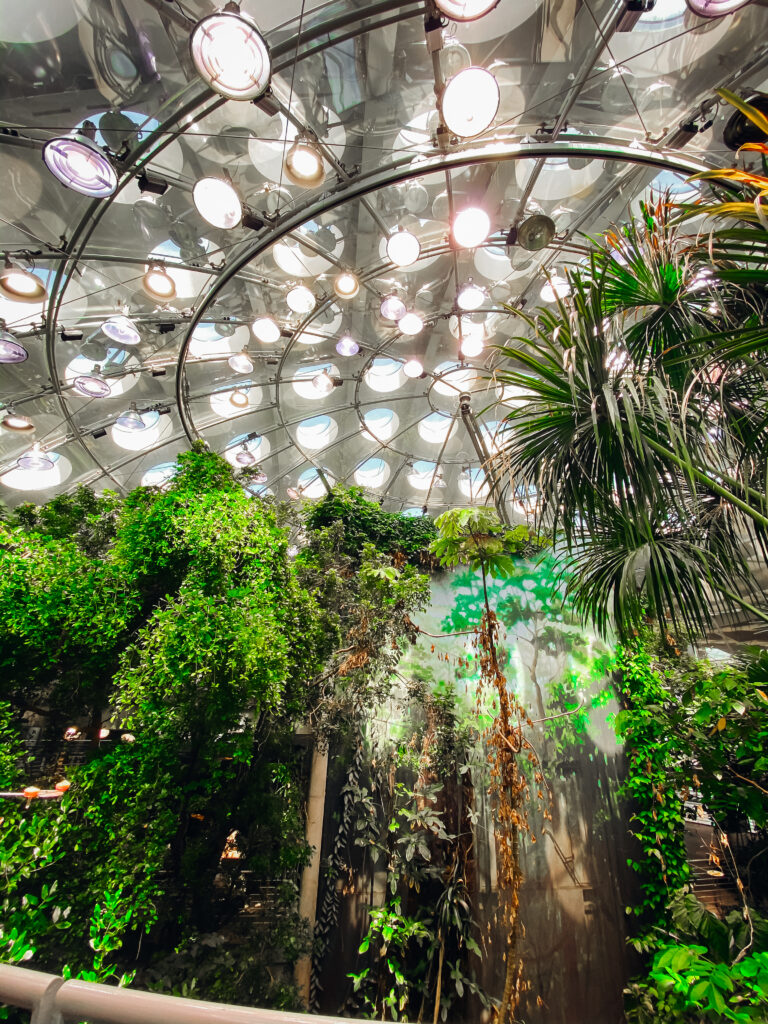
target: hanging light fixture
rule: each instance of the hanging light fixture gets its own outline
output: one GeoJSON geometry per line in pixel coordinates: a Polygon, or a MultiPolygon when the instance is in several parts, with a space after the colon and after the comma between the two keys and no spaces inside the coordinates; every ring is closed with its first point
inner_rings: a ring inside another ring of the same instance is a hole
{"type": "Polygon", "coordinates": [[[138,411],[135,403],[132,403],[129,409],[118,416],[115,422],[116,426],[125,431],[137,431],[144,430],[147,425],[141,415],[138,411]]]}
{"type": "Polygon", "coordinates": [[[281,338],[281,330],[278,324],[270,317],[262,317],[256,319],[251,326],[251,331],[258,341],[264,344],[275,344],[281,338]]]}
{"type": "Polygon", "coordinates": [[[142,285],[144,289],[151,297],[165,301],[174,298],[176,294],[176,286],[172,278],[161,264],[156,264],[151,265],[142,278],[142,285]]]}
{"type": "Polygon", "coordinates": [[[243,205],[238,191],[230,180],[220,177],[211,176],[199,179],[193,187],[193,202],[198,212],[203,219],[214,227],[227,230],[240,225],[243,219],[243,205]]]}
{"type": "Polygon", "coordinates": [[[104,334],[111,340],[122,346],[126,345],[131,346],[139,344],[141,340],[141,336],[134,322],[126,315],[120,314],[111,317],[102,324],[101,329],[104,334]]]}
{"type": "Polygon", "coordinates": [[[301,315],[305,315],[311,312],[315,308],[316,300],[314,295],[311,290],[304,285],[296,285],[287,292],[286,300],[289,307],[294,313],[301,315]]]}
{"type": "Polygon", "coordinates": [[[394,322],[398,322],[406,313],[406,306],[400,297],[392,293],[383,297],[380,307],[380,313],[383,319],[394,322]]]}
{"type": "Polygon", "coordinates": [[[751,0],[687,0],[688,7],[696,15],[703,18],[718,18],[733,13],[751,2],[751,0]]]}
{"type": "Polygon", "coordinates": [[[247,391],[237,388],[232,391],[229,396],[229,403],[236,408],[244,408],[248,406],[249,402],[247,391]]]}
{"type": "Polygon", "coordinates": [[[87,120],[80,130],[67,136],[53,138],[45,143],[42,150],[43,160],[50,172],[65,186],[81,194],[94,198],[105,198],[114,194],[117,187],[117,174],[108,156],[95,142],[95,125],[87,120]]]}
{"type": "Polygon", "coordinates": [[[20,267],[12,262],[6,252],[4,266],[0,273],[0,292],[13,301],[19,302],[40,303],[48,297],[48,292],[41,279],[31,272],[20,267]]]}
{"type": "Polygon", "coordinates": [[[253,362],[245,347],[241,351],[230,356],[227,363],[234,372],[243,374],[252,372],[254,367],[253,362]]]}
{"type": "Polygon", "coordinates": [[[435,0],[436,7],[449,19],[462,22],[468,22],[480,19],[496,7],[500,0],[435,0]]]}
{"type": "Polygon", "coordinates": [[[76,377],[73,382],[74,390],[85,397],[94,398],[99,398],[108,396],[111,391],[110,385],[101,374],[101,366],[95,365],[92,372],[88,374],[84,374],[76,377]]]}
{"type": "Polygon", "coordinates": [[[483,351],[485,346],[482,337],[473,334],[463,338],[460,346],[461,354],[467,358],[473,358],[479,356],[483,351]]]}
{"type": "Polygon", "coordinates": [[[510,235],[514,234],[514,241],[508,240],[508,244],[519,244],[524,250],[532,252],[539,251],[547,247],[553,241],[556,231],[556,225],[551,218],[543,214],[534,214],[523,221],[516,230],[511,231],[510,235]]]}
{"type": "Polygon", "coordinates": [[[347,334],[342,337],[336,344],[336,351],[341,355],[345,357],[351,357],[356,355],[359,351],[360,347],[356,340],[351,335],[347,334]]]}
{"type": "Polygon", "coordinates": [[[424,322],[421,316],[412,310],[404,314],[397,322],[398,329],[405,335],[412,336],[419,334],[422,330],[424,326],[424,322]]]}
{"type": "Polygon", "coordinates": [[[403,372],[406,377],[413,379],[419,378],[424,375],[424,371],[422,363],[418,360],[414,358],[407,361],[403,367],[403,372]]]}
{"type": "Polygon", "coordinates": [[[193,63],[199,75],[214,91],[229,99],[243,101],[257,100],[266,90],[270,83],[272,65],[268,46],[252,18],[242,13],[238,3],[228,2],[220,12],[203,17],[195,27],[190,38],[190,50],[193,63]]]}
{"type": "Polygon", "coordinates": [[[29,432],[35,429],[33,421],[28,417],[15,412],[9,406],[4,412],[0,425],[5,429],[17,432],[29,432]]]}
{"type": "Polygon", "coordinates": [[[285,175],[293,184],[304,187],[316,187],[324,181],[325,175],[325,168],[322,154],[316,142],[305,132],[299,132],[285,157],[284,166],[285,175]]]}
{"type": "Polygon", "coordinates": [[[247,467],[255,464],[257,460],[253,453],[248,450],[246,442],[242,443],[241,450],[236,453],[235,458],[235,462],[240,466],[247,467]]]}
{"type": "Polygon", "coordinates": [[[39,442],[35,442],[30,450],[19,457],[17,461],[18,468],[38,472],[49,470],[53,468],[54,463],[50,456],[45,452],[39,442]]]}
{"type": "Polygon", "coordinates": [[[463,311],[473,311],[479,309],[486,300],[487,294],[484,289],[473,283],[471,278],[462,287],[457,296],[457,306],[463,311]]]}
{"type": "Polygon", "coordinates": [[[5,327],[4,321],[0,320],[0,364],[10,364],[24,362],[28,357],[28,350],[18,342],[14,337],[5,327]]]}
{"type": "Polygon", "coordinates": [[[452,227],[452,233],[455,244],[461,248],[475,248],[483,243],[487,239],[491,229],[490,218],[484,210],[478,207],[466,207],[455,215],[452,227]]]}
{"type": "Polygon", "coordinates": [[[334,279],[333,286],[334,292],[340,299],[350,299],[354,297],[358,294],[360,286],[358,278],[351,271],[343,271],[334,279]]]}
{"type": "Polygon", "coordinates": [[[321,396],[326,396],[332,392],[335,386],[334,379],[327,370],[323,370],[312,378],[312,386],[321,396]]]}
{"type": "Polygon", "coordinates": [[[392,263],[401,268],[411,266],[419,259],[421,248],[419,240],[410,232],[404,229],[398,229],[389,236],[386,248],[388,257],[392,263]]]}
{"type": "Polygon", "coordinates": [[[440,96],[439,107],[443,121],[450,132],[460,138],[472,138],[487,130],[493,122],[498,111],[500,99],[499,85],[494,75],[486,69],[473,66],[460,71],[447,82],[440,96]]]}

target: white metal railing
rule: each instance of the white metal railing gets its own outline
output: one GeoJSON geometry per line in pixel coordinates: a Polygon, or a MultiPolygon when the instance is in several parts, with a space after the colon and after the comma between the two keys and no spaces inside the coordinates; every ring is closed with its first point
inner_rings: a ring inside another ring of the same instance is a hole
{"type": "Polygon", "coordinates": [[[19,967],[0,964],[0,1004],[32,1011],[30,1024],[61,1024],[84,1021],[94,1024],[329,1024],[349,1024],[338,1018],[252,1008],[176,997],[76,980],[65,980],[57,976],[19,967]]]}

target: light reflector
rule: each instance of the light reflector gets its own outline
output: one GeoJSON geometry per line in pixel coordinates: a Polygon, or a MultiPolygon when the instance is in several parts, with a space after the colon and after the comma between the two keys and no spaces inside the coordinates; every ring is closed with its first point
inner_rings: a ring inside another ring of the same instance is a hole
{"type": "Polygon", "coordinates": [[[241,13],[236,3],[227,3],[222,11],[208,16],[198,22],[190,38],[190,50],[193,63],[199,75],[213,90],[229,99],[241,101],[255,100],[265,92],[271,77],[271,59],[267,44],[251,18],[241,13]]]}
{"type": "Polygon", "coordinates": [[[0,328],[0,363],[7,364],[19,363],[25,361],[28,357],[28,352],[26,348],[18,342],[10,332],[3,328],[0,328]]]}
{"type": "Polygon", "coordinates": [[[445,124],[451,133],[460,138],[472,138],[487,130],[493,122],[497,114],[500,100],[500,92],[498,82],[491,72],[483,68],[474,66],[462,70],[452,77],[445,86],[440,98],[440,110],[445,124]]]}
{"type": "Polygon", "coordinates": [[[236,227],[242,222],[243,208],[239,193],[232,183],[223,178],[212,176],[199,179],[193,188],[193,202],[200,216],[214,227],[227,230],[236,227]]]}
{"type": "Polygon", "coordinates": [[[117,175],[108,157],[97,144],[84,135],[78,133],[70,136],[53,138],[44,144],[42,152],[43,159],[50,172],[65,186],[81,194],[94,198],[105,198],[113,194],[117,187],[117,175]]]}
{"type": "Polygon", "coordinates": [[[452,229],[453,238],[457,246],[464,248],[474,248],[486,241],[491,229],[490,218],[484,210],[478,207],[467,207],[457,213],[454,218],[452,229]]]}
{"type": "Polygon", "coordinates": [[[437,8],[450,19],[462,22],[474,21],[484,16],[497,6],[500,0],[435,0],[437,8]]]}
{"type": "Polygon", "coordinates": [[[413,265],[419,258],[421,249],[419,241],[412,233],[406,230],[399,230],[391,234],[387,242],[387,254],[392,263],[399,267],[403,268],[413,265]]]}

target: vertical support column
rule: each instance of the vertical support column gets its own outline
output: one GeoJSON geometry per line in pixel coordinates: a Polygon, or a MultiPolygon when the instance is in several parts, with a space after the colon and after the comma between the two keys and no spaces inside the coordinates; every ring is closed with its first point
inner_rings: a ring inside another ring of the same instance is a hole
{"type": "MultiPolygon", "coordinates": [[[[310,860],[303,870],[300,889],[299,912],[301,916],[308,919],[312,927],[315,923],[319,882],[320,863],[328,764],[328,752],[327,747],[321,752],[316,745],[313,750],[307,810],[306,833],[307,844],[312,848],[310,860]]],[[[311,969],[311,956],[305,956],[295,964],[295,980],[301,996],[305,1003],[309,1004],[311,969]]]]}

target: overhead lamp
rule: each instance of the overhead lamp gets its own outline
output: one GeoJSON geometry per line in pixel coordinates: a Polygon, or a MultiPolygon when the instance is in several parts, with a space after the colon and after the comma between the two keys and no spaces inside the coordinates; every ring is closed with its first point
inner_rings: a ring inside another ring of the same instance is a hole
{"type": "Polygon", "coordinates": [[[410,359],[403,365],[403,372],[406,377],[413,379],[419,378],[424,375],[424,370],[420,361],[416,359],[410,359]]]}
{"type": "Polygon", "coordinates": [[[499,0],[435,0],[436,7],[449,19],[461,22],[468,22],[478,20],[487,14],[498,5],[499,0]]]}
{"type": "Polygon", "coordinates": [[[138,411],[135,403],[132,403],[129,409],[118,416],[115,421],[115,425],[123,430],[130,431],[139,431],[145,429],[147,425],[141,415],[138,411]]]}
{"type": "Polygon", "coordinates": [[[325,175],[325,168],[322,154],[317,143],[305,132],[299,132],[285,157],[284,170],[287,177],[293,184],[304,187],[316,187],[324,181],[325,175]]]}
{"type": "Polygon", "coordinates": [[[386,247],[388,257],[392,263],[401,268],[411,266],[419,259],[421,248],[419,240],[410,232],[404,229],[398,229],[389,236],[386,247]]]}
{"type": "Polygon", "coordinates": [[[274,344],[281,338],[281,330],[278,324],[270,317],[260,317],[255,320],[251,326],[251,331],[259,342],[266,344],[274,344]]]}
{"type": "Polygon", "coordinates": [[[422,330],[424,326],[424,322],[421,316],[413,311],[408,311],[397,321],[398,330],[405,335],[412,336],[419,334],[422,330]]]}
{"type": "Polygon", "coordinates": [[[0,273],[0,290],[8,299],[18,302],[40,303],[48,297],[48,292],[41,279],[31,272],[20,267],[11,261],[6,252],[4,266],[0,273]]]}
{"type": "Polygon", "coordinates": [[[383,319],[390,321],[397,322],[406,314],[406,306],[400,297],[393,293],[383,297],[380,307],[380,313],[383,319]]]}
{"type": "Polygon", "coordinates": [[[294,313],[301,315],[305,315],[311,312],[315,308],[316,302],[315,296],[309,288],[304,285],[296,285],[289,290],[286,297],[287,304],[294,313]]]}
{"type": "Polygon", "coordinates": [[[341,355],[347,357],[355,356],[359,352],[360,347],[356,340],[350,335],[346,334],[340,339],[336,345],[336,351],[341,355]]]}
{"type": "Polygon", "coordinates": [[[91,373],[78,376],[74,379],[74,390],[85,397],[94,398],[99,398],[108,396],[111,391],[110,385],[101,374],[101,369],[99,365],[95,365],[91,373]]]}
{"type": "Polygon", "coordinates": [[[482,337],[474,334],[466,336],[462,340],[460,350],[462,355],[467,358],[473,358],[479,356],[483,351],[485,346],[482,337]]]}
{"type": "Polygon", "coordinates": [[[239,374],[248,373],[253,372],[254,364],[245,347],[241,351],[230,356],[228,360],[228,364],[232,370],[239,374]]]}
{"type": "Polygon", "coordinates": [[[656,0],[625,0],[625,8],[620,16],[616,26],[616,31],[621,32],[628,32],[633,30],[642,16],[652,11],[655,6],[656,0]]]}
{"type": "Polygon", "coordinates": [[[548,303],[553,302],[557,299],[561,299],[567,297],[571,291],[570,285],[566,279],[558,275],[553,275],[542,287],[540,293],[541,300],[548,303]]]}
{"type": "Polygon", "coordinates": [[[117,187],[117,174],[108,156],[95,142],[95,125],[86,120],[81,130],[70,135],[51,139],[43,145],[42,153],[43,161],[51,173],[65,186],[83,195],[96,199],[106,198],[114,194],[117,187]]]}
{"type": "Polygon", "coordinates": [[[748,4],[752,0],[687,0],[688,7],[696,15],[703,18],[718,18],[733,13],[748,4]]]}
{"type": "Polygon", "coordinates": [[[39,442],[35,442],[30,450],[19,457],[17,461],[18,468],[38,472],[53,469],[54,463],[50,456],[45,452],[39,442]]]}
{"type": "Polygon", "coordinates": [[[326,396],[332,392],[335,386],[334,379],[327,370],[323,370],[312,378],[312,386],[321,396],[326,396]]]}
{"type": "Polygon", "coordinates": [[[239,388],[232,390],[229,396],[229,403],[236,408],[243,408],[248,407],[249,401],[247,392],[239,388]]]}
{"type": "Polygon", "coordinates": [[[498,111],[500,99],[499,85],[494,75],[484,68],[473,66],[461,70],[447,82],[439,98],[439,108],[444,124],[452,134],[460,138],[472,138],[487,130],[493,122],[498,111]]]}
{"type": "Polygon", "coordinates": [[[269,85],[272,67],[269,48],[252,18],[242,13],[237,3],[229,2],[218,12],[202,18],[195,27],[190,38],[190,50],[193,63],[199,75],[213,90],[228,99],[243,101],[255,100],[264,94],[269,85]]]}
{"type": "Polygon", "coordinates": [[[0,321],[0,364],[10,364],[24,362],[28,357],[28,352],[26,348],[18,342],[10,332],[5,327],[4,322],[0,321]]]}
{"type": "Polygon", "coordinates": [[[111,340],[122,346],[126,345],[131,346],[139,344],[141,340],[141,336],[134,322],[125,315],[121,314],[111,317],[102,324],[101,329],[104,334],[111,340]]]}
{"type": "Polygon", "coordinates": [[[343,271],[334,279],[333,286],[334,292],[340,299],[351,299],[359,293],[360,284],[356,275],[349,271],[343,271]]]}
{"type": "Polygon", "coordinates": [[[242,443],[241,450],[236,453],[235,458],[235,462],[240,466],[247,467],[255,464],[257,460],[253,453],[249,451],[245,442],[242,443]]]}
{"type": "Polygon", "coordinates": [[[556,231],[555,222],[549,217],[543,214],[535,214],[525,219],[517,228],[515,238],[511,240],[512,231],[507,241],[507,245],[518,244],[527,251],[532,252],[539,251],[547,247],[553,241],[556,231]]]}
{"type": "Polygon", "coordinates": [[[194,204],[201,217],[214,227],[227,230],[236,227],[243,221],[243,205],[238,191],[232,182],[223,177],[208,176],[200,179],[194,184],[192,196],[194,204]]]}
{"type": "Polygon", "coordinates": [[[457,304],[460,310],[468,312],[474,311],[480,308],[486,300],[487,295],[484,289],[477,285],[470,279],[460,290],[457,296],[457,304]]]}
{"type": "Polygon", "coordinates": [[[16,432],[32,432],[35,428],[33,421],[28,417],[15,412],[10,407],[5,410],[0,425],[4,428],[16,432]]]}
{"type": "Polygon", "coordinates": [[[453,238],[456,245],[461,248],[475,248],[483,243],[487,239],[491,229],[490,218],[484,210],[478,207],[466,207],[455,215],[452,227],[453,238]]]}
{"type": "Polygon", "coordinates": [[[152,264],[142,278],[142,285],[144,289],[151,297],[165,301],[176,297],[176,287],[175,283],[164,267],[160,264],[152,264]]]}

